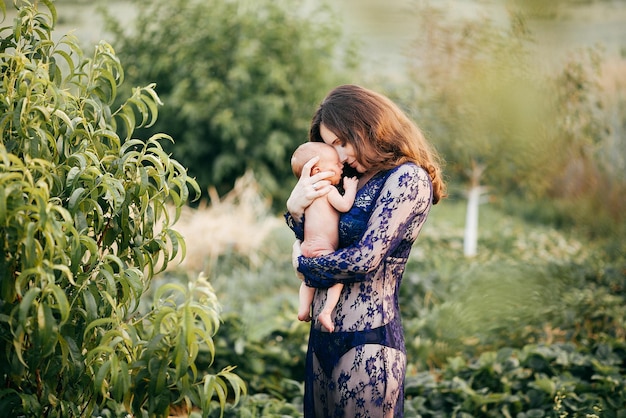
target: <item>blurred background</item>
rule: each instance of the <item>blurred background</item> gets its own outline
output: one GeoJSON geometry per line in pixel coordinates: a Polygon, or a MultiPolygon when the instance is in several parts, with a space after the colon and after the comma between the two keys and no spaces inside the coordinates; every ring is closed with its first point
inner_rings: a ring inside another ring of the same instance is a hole
{"type": "Polygon", "coordinates": [[[223,324],[217,337],[220,349],[212,366],[207,355],[205,368],[235,364],[251,389],[248,405],[275,405],[276,416],[299,415],[303,362],[308,326],[296,320],[297,286],[290,264],[291,233],[282,220],[285,201],[295,181],[288,165],[292,150],[307,138],[308,123],[317,105],[331,88],[342,83],[361,84],[389,95],[411,115],[444,157],[450,196],[435,207],[413,250],[401,294],[408,353],[407,416],[444,416],[461,411],[478,416],[590,416],[599,406],[607,417],[624,416],[626,363],[626,68],[626,2],[613,0],[348,0],[332,1],[245,0],[57,1],[57,37],[73,30],[88,53],[101,38],[112,44],[125,69],[124,91],[153,82],[163,103],[157,124],[139,135],[165,132],[176,140],[167,150],[200,182],[204,195],[187,208],[177,226],[187,241],[187,257],[154,281],[186,280],[201,273],[208,275],[223,307],[223,324]],[[555,406],[564,396],[572,402],[555,406]]]}

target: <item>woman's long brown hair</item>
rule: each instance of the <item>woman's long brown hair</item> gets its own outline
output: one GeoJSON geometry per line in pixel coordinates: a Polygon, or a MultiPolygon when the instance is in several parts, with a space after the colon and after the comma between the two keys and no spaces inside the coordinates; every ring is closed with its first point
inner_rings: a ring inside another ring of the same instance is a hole
{"type": "Polygon", "coordinates": [[[377,171],[390,169],[406,162],[413,162],[426,170],[431,178],[433,189],[433,203],[435,204],[446,195],[446,186],[442,177],[440,157],[415,123],[392,101],[383,95],[356,85],[342,85],[332,90],[322,102],[314,115],[309,134],[309,141],[323,142],[320,132],[321,123],[336,135],[343,144],[351,144],[354,148],[358,162],[369,170],[377,171]]]}

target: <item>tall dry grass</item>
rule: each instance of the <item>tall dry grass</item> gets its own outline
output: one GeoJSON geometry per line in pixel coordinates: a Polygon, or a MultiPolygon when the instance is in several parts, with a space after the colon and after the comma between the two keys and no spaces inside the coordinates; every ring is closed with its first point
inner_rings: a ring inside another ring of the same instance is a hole
{"type": "Polygon", "coordinates": [[[262,196],[260,189],[252,172],[249,171],[237,181],[233,189],[223,197],[219,196],[214,188],[208,190],[209,201],[203,200],[197,208],[184,207],[179,220],[174,227],[184,238],[186,243],[186,257],[181,260],[180,253],[168,266],[169,271],[185,271],[189,273],[202,273],[209,274],[219,256],[233,253],[247,260],[253,267],[261,264],[264,244],[273,229],[285,225],[283,221],[271,213],[269,201],[262,196]]]}

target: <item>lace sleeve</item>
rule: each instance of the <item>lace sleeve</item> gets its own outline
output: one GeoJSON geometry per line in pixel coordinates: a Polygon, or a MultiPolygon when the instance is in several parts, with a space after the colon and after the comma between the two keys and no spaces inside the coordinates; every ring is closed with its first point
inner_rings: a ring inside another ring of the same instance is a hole
{"type": "Polygon", "coordinates": [[[325,256],[308,258],[300,256],[298,269],[304,276],[307,285],[318,288],[327,288],[338,282],[350,283],[368,280],[369,274],[375,271],[384,259],[391,254],[407,239],[412,244],[411,233],[415,219],[430,206],[432,198],[432,186],[425,170],[413,164],[404,164],[394,169],[387,178],[379,194],[363,235],[359,241],[352,245],[325,256]]]}
{"type": "MultiPolygon", "coordinates": [[[[303,240],[304,236],[304,222],[300,222],[296,221],[296,220],[289,212],[285,212],[284,216],[287,224],[289,228],[293,231],[297,239],[303,240]]],[[[304,221],[304,214],[303,216],[303,221],[304,221]]]]}

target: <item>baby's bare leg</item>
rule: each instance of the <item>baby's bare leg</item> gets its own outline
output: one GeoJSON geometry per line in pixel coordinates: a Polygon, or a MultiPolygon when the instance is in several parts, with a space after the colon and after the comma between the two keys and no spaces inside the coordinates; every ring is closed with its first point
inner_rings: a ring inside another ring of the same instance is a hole
{"type": "Polygon", "coordinates": [[[298,319],[301,321],[305,321],[307,322],[311,320],[311,306],[315,293],[315,289],[311,287],[306,286],[306,284],[302,281],[299,291],[299,302],[298,319]]]}
{"type": "Polygon", "coordinates": [[[334,332],[334,324],[332,320],[332,312],[338,303],[343,286],[343,285],[339,283],[334,285],[327,290],[327,297],[323,308],[319,315],[318,314],[318,319],[323,326],[330,332],[334,332]]]}

